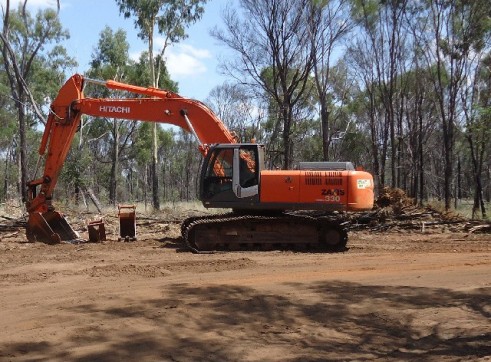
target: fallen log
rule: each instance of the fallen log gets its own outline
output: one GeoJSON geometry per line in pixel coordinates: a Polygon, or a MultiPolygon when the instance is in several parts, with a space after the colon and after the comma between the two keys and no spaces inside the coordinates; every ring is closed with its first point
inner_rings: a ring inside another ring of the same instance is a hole
{"type": "Polygon", "coordinates": [[[491,232],[491,224],[481,224],[483,225],[478,225],[471,228],[470,228],[468,233],[471,234],[475,232],[480,232],[484,233],[487,232],[491,232]]]}

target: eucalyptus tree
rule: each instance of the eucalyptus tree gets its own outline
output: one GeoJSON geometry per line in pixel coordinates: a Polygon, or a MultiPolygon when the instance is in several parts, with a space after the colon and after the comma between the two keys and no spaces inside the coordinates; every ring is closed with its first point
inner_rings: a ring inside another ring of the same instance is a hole
{"type": "Polygon", "coordinates": [[[443,190],[446,209],[451,208],[452,186],[454,175],[456,130],[461,124],[462,92],[472,74],[468,72],[476,67],[471,65],[476,61],[476,54],[481,53],[486,44],[489,46],[489,40],[490,24],[489,20],[491,4],[486,0],[455,0],[450,1],[430,0],[414,3],[418,13],[416,25],[416,40],[423,51],[424,58],[429,67],[435,68],[431,81],[436,98],[442,132],[442,148],[444,173],[443,178],[444,182],[443,190]]]}
{"type": "Polygon", "coordinates": [[[434,68],[424,68],[417,54],[411,53],[413,59],[406,70],[398,76],[404,78],[399,82],[405,86],[401,90],[404,94],[402,127],[404,131],[402,141],[404,148],[399,147],[397,152],[405,155],[398,164],[398,170],[402,178],[401,185],[409,196],[413,198],[421,205],[429,193],[425,186],[427,177],[429,183],[434,182],[438,179],[438,167],[434,170],[432,169],[433,159],[437,158],[440,151],[434,144],[439,142],[438,113],[435,102],[435,97],[430,81],[434,68]]]}
{"type": "Polygon", "coordinates": [[[358,25],[357,36],[348,53],[351,63],[355,65],[362,76],[364,86],[370,99],[367,104],[370,117],[372,140],[372,150],[374,170],[380,188],[386,184],[386,161],[389,157],[390,165],[390,178],[391,186],[398,186],[397,162],[401,160],[397,159],[398,151],[398,142],[402,136],[401,118],[402,119],[401,105],[403,101],[400,80],[405,79],[398,76],[403,68],[402,63],[408,60],[403,57],[407,40],[403,28],[408,0],[393,0],[380,2],[375,0],[352,0],[352,15],[358,25]]]}
{"type": "Polygon", "coordinates": [[[332,140],[331,127],[331,118],[330,116],[333,100],[331,96],[332,91],[331,82],[331,68],[336,56],[336,52],[340,52],[340,46],[342,42],[351,31],[354,24],[350,15],[351,5],[349,0],[323,0],[319,1],[312,1],[311,6],[312,17],[309,24],[310,28],[309,34],[311,38],[311,44],[313,51],[313,67],[315,82],[315,86],[318,98],[322,133],[322,147],[324,160],[329,160],[329,148],[332,140]]]}
{"type": "Polygon", "coordinates": [[[334,161],[344,161],[348,160],[358,165],[363,165],[367,168],[371,164],[369,130],[364,122],[364,117],[360,118],[356,114],[357,108],[361,105],[358,101],[358,96],[360,91],[358,79],[354,79],[347,63],[344,59],[340,59],[329,71],[329,117],[330,121],[329,138],[329,143],[330,147],[329,158],[334,161]]]}
{"type": "MultiPolygon", "coordinates": [[[[101,31],[97,46],[96,46],[92,55],[91,66],[88,75],[93,78],[110,79],[117,81],[122,81],[129,77],[130,68],[134,66],[133,62],[129,59],[129,44],[126,38],[126,32],[121,29],[114,31],[107,26],[101,31]]],[[[130,122],[118,119],[106,120],[108,119],[101,119],[102,127],[103,136],[95,135],[97,141],[93,143],[105,142],[110,145],[109,157],[108,158],[111,168],[109,176],[109,203],[116,205],[118,198],[117,194],[118,178],[121,173],[120,164],[125,155],[125,151],[131,144],[132,135],[137,126],[137,122],[130,122]]],[[[94,94],[100,97],[109,97],[108,93],[105,89],[101,92],[94,94]]]]}
{"type": "MultiPolygon", "coordinates": [[[[169,45],[178,42],[187,36],[185,31],[186,27],[200,19],[204,11],[203,5],[207,0],[115,0],[125,18],[133,17],[135,26],[139,31],[138,36],[148,44],[148,57],[152,84],[155,88],[159,81],[160,72],[166,50],[169,45]],[[154,56],[155,30],[164,37],[163,45],[157,57],[154,56]],[[160,60],[155,64],[155,59],[160,60]]],[[[159,188],[157,167],[158,165],[157,124],[154,124],[153,133],[152,183],[153,187],[153,205],[156,210],[160,208],[158,187],[159,188]]]]}
{"type": "Polygon", "coordinates": [[[60,81],[64,78],[63,70],[76,64],[74,60],[68,56],[63,47],[58,44],[69,37],[68,31],[63,28],[56,11],[52,9],[41,10],[33,17],[27,9],[27,0],[24,0],[16,10],[11,10],[9,0],[3,9],[3,27],[0,36],[4,69],[7,76],[11,96],[15,103],[17,113],[19,145],[20,167],[19,187],[22,198],[26,199],[26,190],[24,186],[28,178],[28,144],[26,136],[28,130],[35,121],[44,123],[45,116],[38,105],[55,93],[60,81]],[[42,99],[37,99],[33,87],[39,89],[38,96],[43,92],[42,99]],[[29,125],[28,119],[32,121],[29,125]]]}
{"type": "Polygon", "coordinates": [[[274,102],[277,113],[277,128],[281,135],[281,153],[283,157],[283,168],[290,168],[292,161],[293,149],[292,134],[294,129],[295,115],[295,109],[304,98],[306,92],[310,91],[309,86],[309,77],[313,63],[312,51],[309,34],[310,13],[309,8],[310,0],[239,0],[241,14],[235,8],[227,7],[223,13],[224,29],[215,28],[211,33],[215,38],[234,52],[236,56],[222,64],[224,72],[239,82],[264,93],[274,102]]]}
{"type": "MultiPolygon", "coordinates": [[[[139,122],[136,131],[132,135],[132,146],[128,153],[128,157],[124,160],[125,172],[131,190],[130,194],[140,200],[142,196],[147,206],[147,192],[149,181],[152,181],[153,139],[153,131],[157,129],[157,154],[160,161],[159,168],[162,168],[163,198],[167,198],[171,188],[167,184],[172,177],[167,176],[173,172],[169,167],[170,161],[166,159],[170,155],[174,155],[174,151],[170,148],[173,142],[173,138],[167,130],[163,130],[161,126],[154,129],[154,125],[146,122],[139,122]]],[[[129,83],[134,84],[146,85],[151,84],[151,77],[147,51],[143,52],[135,63],[127,69],[126,79],[129,83]]],[[[178,84],[170,78],[170,76],[164,63],[162,63],[161,73],[158,79],[157,88],[164,89],[178,93],[178,84]]],[[[158,55],[155,63],[161,61],[158,55]]]]}
{"type": "Polygon", "coordinates": [[[357,79],[360,84],[360,92],[354,94],[353,105],[353,111],[356,116],[356,122],[362,125],[366,125],[366,131],[370,138],[369,147],[369,151],[371,155],[371,170],[373,174],[375,182],[379,189],[384,187],[386,180],[386,164],[389,142],[389,137],[388,124],[384,114],[384,108],[380,100],[380,92],[377,86],[377,74],[373,66],[373,61],[371,56],[372,50],[366,38],[357,38],[349,48],[347,52],[346,60],[353,78],[357,79]]]}
{"type": "Polygon", "coordinates": [[[215,87],[210,91],[209,95],[205,101],[230,130],[235,133],[242,142],[250,142],[251,140],[262,141],[260,130],[260,124],[264,117],[264,110],[258,104],[258,100],[254,99],[243,85],[226,82],[215,87]]]}
{"type": "Polygon", "coordinates": [[[0,153],[2,156],[2,163],[0,166],[0,173],[3,177],[1,190],[0,193],[2,201],[6,200],[10,196],[10,192],[9,192],[11,184],[16,184],[15,179],[15,161],[16,156],[15,152],[17,143],[16,132],[15,108],[10,95],[10,90],[7,85],[8,81],[2,66],[0,64],[0,149],[0,153]]]}
{"type": "Polygon", "coordinates": [[[470,86],[466,88],[463,105],[463,110],[465,122],[465,137],[469,145],[470,156],[472,167],[472,173],[474,184],[474,201],[472,211],[472,216],[475,217],[480,209],[482,218],[487,218],[486,208],[484,200],[483,169],[486,158],[491,158],[491,55],[491,51],[484,58],[479,61],[476,70],[474,79],[470,86]]]}

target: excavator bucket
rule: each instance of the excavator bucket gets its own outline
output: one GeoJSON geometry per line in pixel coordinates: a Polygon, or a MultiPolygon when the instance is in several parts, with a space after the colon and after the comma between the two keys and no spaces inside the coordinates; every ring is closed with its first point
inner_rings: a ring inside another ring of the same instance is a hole
{"type": "Polygon", "coordinates": [[[89,240],[91,242],[97,243],[99,242],[106,241],[106,236],[105,227],[104,223],[102,219],[98,219],[100,220],[94,220],[89,222],[87,226],[88,230],[89,240]]]}
{"type": "Polygon", "coordinates": [[[64,241],[71,242],[81,239],[78,233],[72,229],[65,218],[61,213],[54,211],[49,211],[45,213],[34,212],[29,214],[26,233],[27,239],[31,242],[42,242],[48,244],[56,244],[64,241]]]}
{"type": "Polygon", "coordinates": [[[136,241],[136,206],[132,205],[118,205],[119,212],[120,230],[120,235],[119,240],[132,241],[136,241]]]}

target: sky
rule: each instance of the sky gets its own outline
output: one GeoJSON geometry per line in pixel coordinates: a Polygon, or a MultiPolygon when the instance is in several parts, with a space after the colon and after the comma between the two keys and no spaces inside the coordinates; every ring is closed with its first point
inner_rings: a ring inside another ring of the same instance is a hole
{"type": "MultiPolygon", "coordinates": [[[[205,7],[205,11],[202,19],[188,28],[188,38],[171,47],[166,51],[167,65],[171,78],[179,83],[179,95],[204,101],[214,87],[223,83],[227,79],[218,72],[219,59],[230,54],[228,50],[219,44],[209,33],[214,26],[222,24],[221,12],[230,0],[209,0],[205,7]]],[[[69,54],[76,59],[79,65],[72,72],[82,74],[88,69],[92,54],[98,42],[100,33],[107,24],[115,31],[121,28],[125,30],[130,47],[130,57],[137,59],[140,53],[147,49],[147,45],[136,36],[138,32],[135,28],[133,18],[126,19],[119,14],[119,10],[114,0],[60,0],[61,6],[59,16],[64,27],[70,31],[70,38],[63,43],[69,54]]],[[[56,0],[28,0],[28,8],[34,13],[40,8],[51,7],[56,8],[56,0]]],[[[17,6],[15,0],[11,0],[11,7],[17,6]]],[[[5,0],[1,0],[0,4],[5,4],[5,0]]],[[[160,51],[158,44],[155,50],[160,51]]]]}

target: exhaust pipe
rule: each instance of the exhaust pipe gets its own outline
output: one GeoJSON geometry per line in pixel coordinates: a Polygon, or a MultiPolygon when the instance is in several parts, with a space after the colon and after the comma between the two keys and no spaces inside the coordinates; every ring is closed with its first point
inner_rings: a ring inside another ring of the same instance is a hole
{"type": "Polygon", "coordinates": [[[27,239],[31,242],[42,242],[48,244],[57,244],[62,242],[76,242],[81,240],[79,234],[70,226],[65,218],[61,213],[54,211],[49,211],[44,213],[34,212],[30,213],[27,225],[26,233],[27,239]]]}

